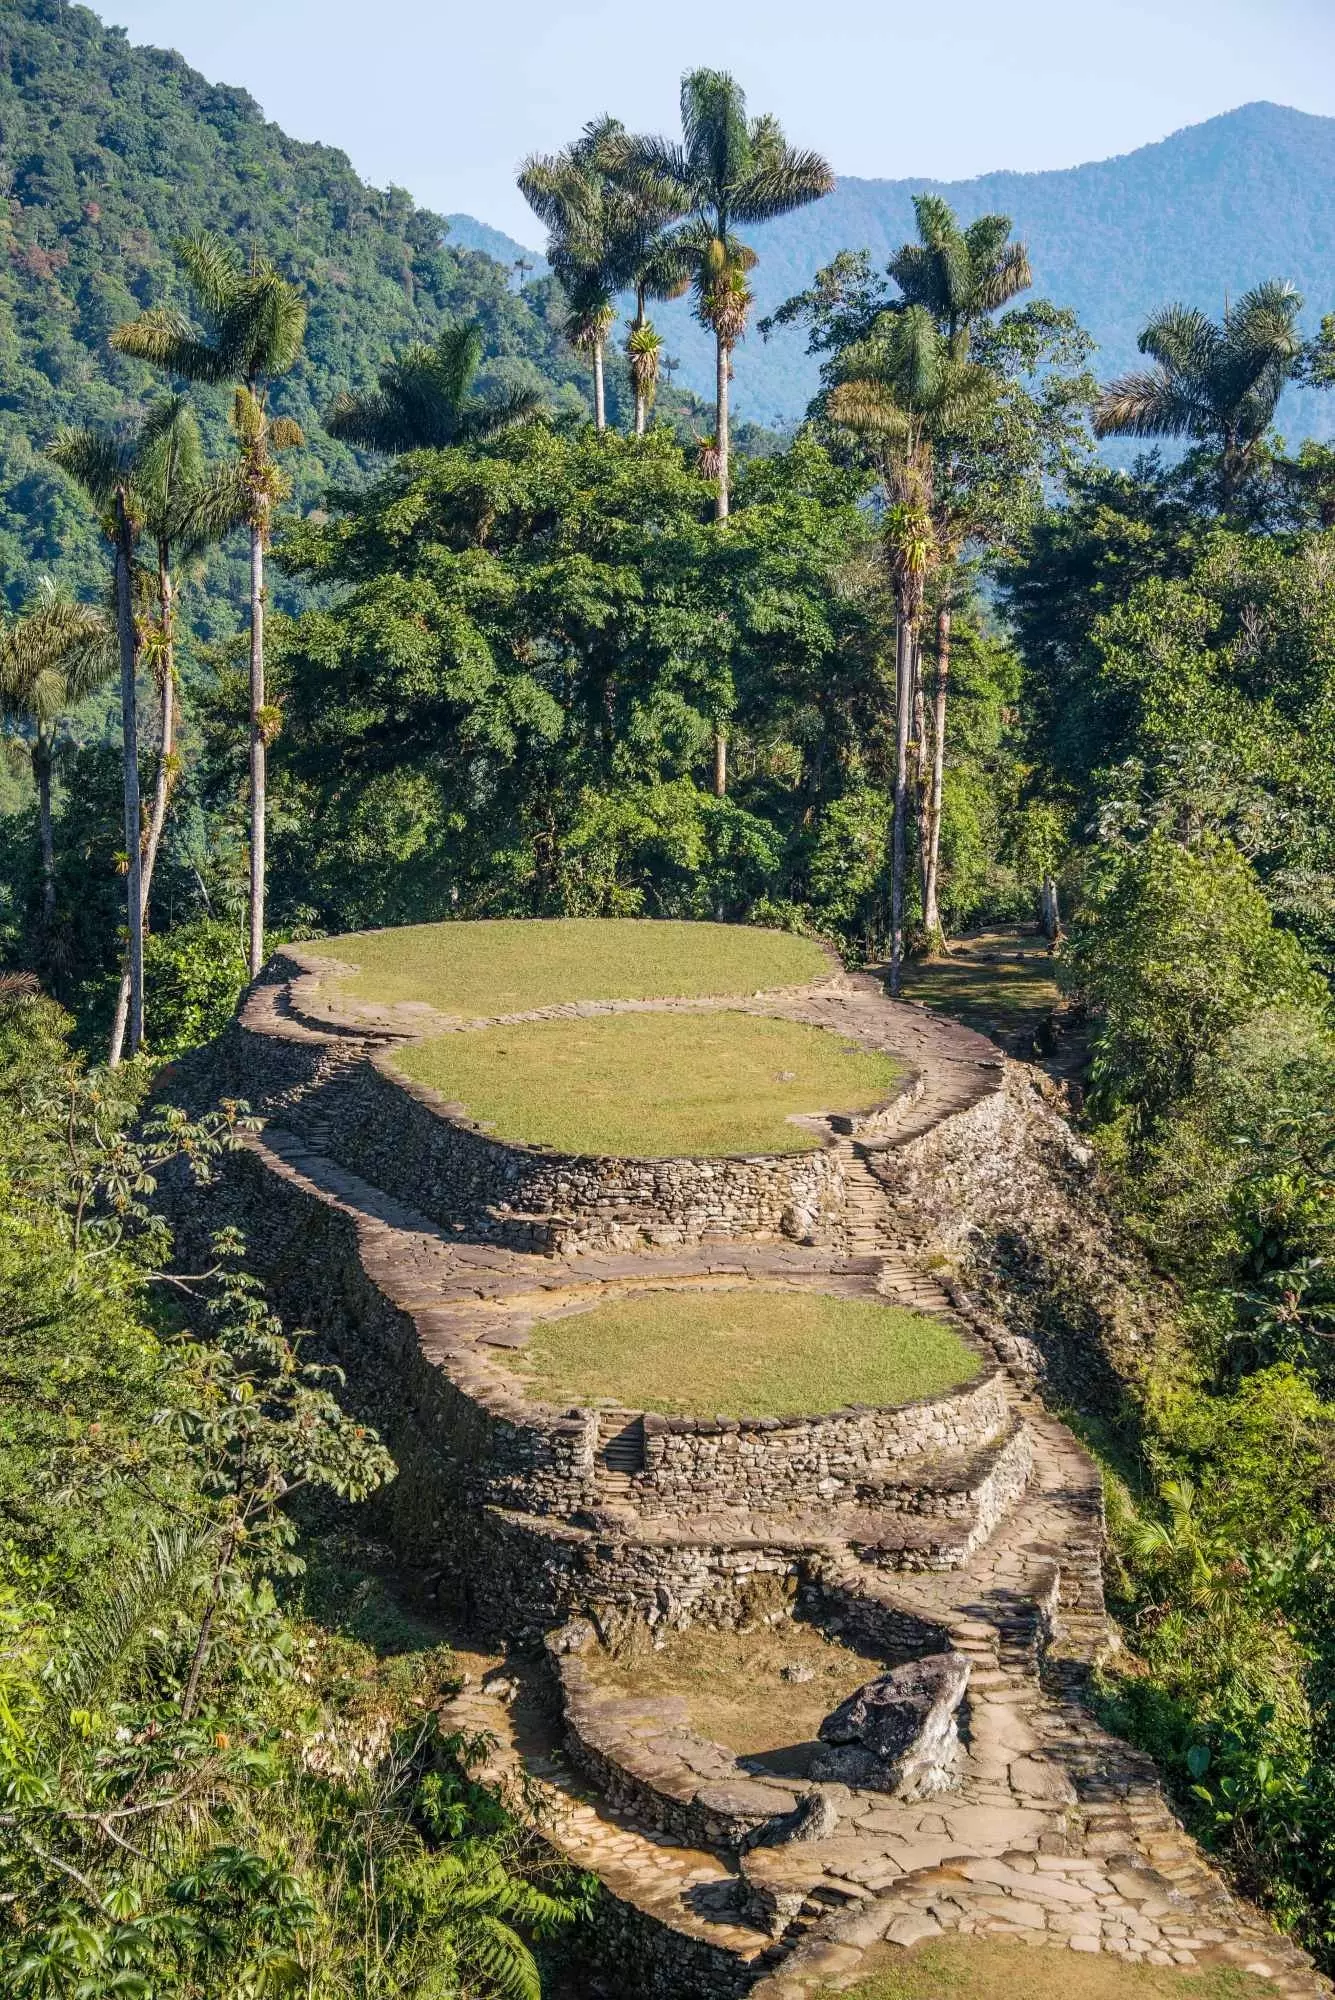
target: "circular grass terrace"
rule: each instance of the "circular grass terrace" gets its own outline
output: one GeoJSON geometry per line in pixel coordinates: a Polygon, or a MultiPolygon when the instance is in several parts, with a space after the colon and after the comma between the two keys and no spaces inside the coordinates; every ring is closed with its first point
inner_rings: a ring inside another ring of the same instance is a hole
{"type": "Polygon", "coordinates": [[[603,1402],[665,1416],[792,1417],[822,1414],[856,1405],[890,1409],[962,1388],[977,1378],[983,1362],[954,1326],[942,1319],[874,1301],[812,1291],[748,1286],[734,1289],[663,1288],[616,1298],[588,1309],[538,1321],[512,1365],[527,1394],[550,1403],[584,1407],[603,1402]]]}
{"type": "Polygon", "coordinates": [[[863,1112],[893,1096],[903,1081],[904,1069],[889,1056],[863,1051],[828,1030],[741,1012],[617,1014],[533,1022],[426,1038],[395,1051],[394,1065],[409,1077],[443,1094],[501,1140],[549,1148],[560,1153],[631,1158],[701,1158],[798,1153],[819,1148],[826,1135],[791,1122],[798,1115],[863,1112]]]}
{"type": "Polygon", "coordinates": [[[357,969],[326,975],[321,990],[336,1003],[428,1006],[445,1015],[465,1019],[489,1018],[583,1000],[726,997],[812,983],[831,974],[832,962],[815,941],[778,931],[737,925],[632,919],[557,919],[464,920],[337,936],[319,942],[318,953],[357,969]]]}

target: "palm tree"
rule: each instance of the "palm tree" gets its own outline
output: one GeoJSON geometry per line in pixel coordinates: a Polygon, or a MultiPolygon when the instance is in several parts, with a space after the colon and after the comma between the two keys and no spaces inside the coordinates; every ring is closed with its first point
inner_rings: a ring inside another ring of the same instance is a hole
{"type": "Polygon", "coordinates": [[[953,348],[964,358],[973,326],[1031,286],[1033,279],[1025,245],[1010,240],[1011,218],[1005,215],[986,215],[962,229],[950,205],[940,196],[925,194],[914,197],[918,242],[904,244],[887,266],[906,302],[924,305],[953,348]]]}
{"type": "MultiPolygon", "coordinates": [[[[148,587],[154,600],[155,622],[141,636],[141,656],[151,668],[159,699],[158,748],[153,796],[142,852],[141,904],[146,920],[154,873],[176,772],[177,686],[175,660],[176,588],[173,565],[194,555],[244,520],[244,496],[233,473],[207,471],[197,417],[184,397],[169,395],[150,409],[133,448],[132,475],[133,500],[142,536],[152,544],[156,561],[148,587]]],[[[128,967],[122,978],[113,1023],[110,1058],[113,1065],[120,1060],[130,1004],[128,967]]]]}
{"type": "Polygon", "coordinates": [[[892,854],[891,993],[899,993],[903,959],[910,718],[918,637],[928,579],[941,557],[935,506],[935,450],[941,436],[976,417],[995,397],[996,383],[989,371],[956,355],[924,305],[913,304],[882,315],[867,339],[849,346],[841,361],[838,380],[824,398],[829,419],[860,436],[877,471],[885,501],[882,522],[885,560],[896,608],[896,754],[892,854]]]}
{"type": "MultiPolygon", "coordinates": [[[[730,439],[729,394],[733,349],[743,336],[753,299],[746,277],[757,261],[755,252],[735,235],[735,227],[771,219],[814,201],[834,189],[834,173],[822,156],[790,147],[775,117],[747,118],[745,92],[728,73],[702,68],[684,75],[680,92],[681,143],[649,136],[625,140],[616,163],[617,176],[644,201],[687,218],[665,241],[664,250],[689,270],[697,320],[714,335],[716,350],[715,427],[709,462],[714,470],[716,519],[727,520],[730,496],[730,439]]],[[[727,734],[721,720],[714,731],[714,790],[722,798],[727,790],[727,734]]]]}
{"type": "Polygon", "coordinates": [[[1137,344],[1156,364],[1153,369],[1126,374],[1105,386],[1095,407],[1094,428],[1097,436],[1186,437],[1215,446],[1219,453],[1222,498],[1228,503],[1259,458],[1261,446],[1285,387],[1298,371],[1305,349],[1296,321],[1305,301],[1292,284],[1271,280],[1258,285],[1226,309],[1218,324],[1199,310],[1175,303],[1154,315],[1137,344]]]}
{"type": "Polygon", "coordinates": [[[542,396],[528,390],[482,400],[469,393],[483,356],[483,333],[477,322],[468,321],[444,329],[433,343],[413,343],[379,370],[377,389],[359,394],[344,393],[335,400],[325,421],[330,435],[351,444],[390,455],[483,440],[509,428],[531,422],[543,411],[542,396]]]}
{"type": "Polygon", "coordinates": [[[116,660],[110,627],[102,610],[63,597],[50,579],[42,579],[35,604],[0,633],[0,709],[18,726],[30,759],[37,790],[42,929],[48,940],[56,918],[55,867],[52,809],[52,781],[62,722],[115,671],[116,660]]]}
{"type": "MultiPolygon", "coordinates": [[[[47,450],[51,460],[80,486],[98,510],[114,552],[115,608],[120,670],[127,923],[128,1023],[129,1053],[134,1056],[143,1041],[143,908],[138,753],[137,679],[139,636],[133,601],[133,572],[139,525],[133,502],[133,448],[128,444],[88,429],[64,427],[47,450]]],[[[113,1051],[112,1062],[119,1061],[119,1051],[113,1051]]]]}
{"type": "Polygon", "coordinates": [[[615,294],[631,281],[645,246],[646,222],[633,197],[609,172],[609,148],[626,137],[618,121],[605,117],[587,124],[579,140],[555,154],[530,156],[521,167],[517,185],[548,231],[547,259],[566,294],[569,310],[565,332],[573,345],[589,353],[593,371],[595,427],[600,434],[606,427],[604,346],[615,315],[615,294]]]}
{"type": "Polygon", "coordinates": [[[272,262],[255,254],[247,263],[231,245],[209,231],[184,240],[177,251],[206,327],[203,337],[175,308],[156,308],[114,331],[112,347],[188,381],[237,384],[231,418],[238,445],[237,472],[250,539],[250,756],[251,821],[249,970],[257,978],[264,961],[266,796],[266,754],[280,717],[266,702],[264,663],[264,561],[275,509],[291,488],[274,455],[304,442],[300,428],[290,419],[268,414],[269,384],[292,367],[301,353],[306,323],[306,304],[272,262]]]}
{"type": "Polygon", "coordinates": [[[619,178],[688,219],[668,241],[688,265],[695,294],[697,319],[714,334],[716,343],[716,436],[719,459],[716,511],[719,519],[727,517],[729,492],[728,385],[733,347],[743,334],[752,300],[745,274],[756,264],[755,253],[735,236],[735,226],[763,222],[812,202],[834,189],[834,172],[820,155],[791,148],[773,116],[747,118],[745,93],[730,75],[707,68],[689,72],[681,82],[681,144],[650,136],[628,140],[621,151],[619,178]]]}
{"type": "MultiPolygon", "coordinates": [[[[907,303],[925,306],[956,359],[967,359],[974,326],[1006,305],[1033,282],[1026,246],[1011,240],[1011,217],[987,214],[963,229],[949,204],[941,196],[926,194],[913,198],[918,241],[902,245],[887,267],[907,303]]],[[[981,524],[938,488],[935,504],[938,558],[942,571],[935,618],[935,661],[930,762],[924,716],[918,735],[923,798],[922,857],[923,925],[929,947],[945,945],[939,906],[939,849],[943,807],[944,764],[954,587],[950,575],[965,541],[981,524]]],[[[915,672],[918,705],[924,701],[920,674],[915,672]]]]}

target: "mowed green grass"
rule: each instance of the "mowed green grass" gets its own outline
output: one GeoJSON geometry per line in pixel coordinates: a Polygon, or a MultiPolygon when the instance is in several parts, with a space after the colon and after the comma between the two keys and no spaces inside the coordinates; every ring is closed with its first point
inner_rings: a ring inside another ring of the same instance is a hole
{"type": "Polygon", "coordinates": [[[857,1403],[890,1408],[967,1383],[979,1374],[980,1360],[949,1323],[901,1308],[804,1291],[747,1287],[734,1290],[661,1290],[635,1295],[553,1320],[539,1321],[515,1364],[530,1394],[565,1406],[610,1400],[634,1409],[667,1415],[788,1416],[826,1412],[857,1403]]]}
{"type": "Polygon", "coordinates": [[[340,936],[321,941],[315,950],[360,968],[326,982],[333,993],[354,1001],[427,1003],[444,1014],[466,1018],[493,1017],[578,1000],[729,996],[812,982],[830,971],[825,954],[813,941],[778,931],[710,923],[574,918],[451,922],[340,936]]]}
{"type": "Polygon", "coordinates": [[[791,1113],[851,1112],[871,1107],[895,1093],[903,1071],[891,1058],[858,1050],[830,1031],[733,1011],[702,1013],[619,1014],[518,1024],[428,1038],[398,1050],[393,1060],[404,1073],[456,1100],[501,1139],[551,1147],[559,1152],[645,1158],[798,1152],[817,1147],[820,1137],[786,1121],[791,1113]]]}
{"type": "MultiPolygon", "coordinates": [[[[1075,1953],[1049,1948],[1038,1950],[1014,1942],[969,1936],[934,1940],[904,1952],[888,1946],[875,1955],[883,1961],[874,1975],[847,1990],[844,2000],[994,2000],[1001,1994],[1008,2000],[1258,2000],[1275,1989],[1270,1981],[1228,1968],[1181,1969],[1130,1962],[1112,1955],[1075,1953]]],[[[1255,1956],[1264,1963],[1267,1953],[1258,1945],[1255,1956]]]]}

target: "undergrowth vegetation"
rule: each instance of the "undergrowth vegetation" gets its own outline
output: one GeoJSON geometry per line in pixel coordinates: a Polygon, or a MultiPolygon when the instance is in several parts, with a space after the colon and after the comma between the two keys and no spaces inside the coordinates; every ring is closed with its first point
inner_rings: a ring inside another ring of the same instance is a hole
{"type": "Polygon", "coordinates": [[[233,1237],[220,1236],[209,1272],[164,1280],[168,1238],[146,1204],[162,1171],[209,1174],[237,1131],[234,1106],[196,1122],[138,1104],[139,1079],[86,1070],[68,1051],[68,1023],[51,1004],[11,981],[0,994],[0,1986],[16,1999],[303,1994],[333,2000],[445,1991],[532,2000],[540,1978],[533,1950],[568,1926],[584,1900],[579,1882],[556,1876],[496,1801],[468,1777],[479,1749],[442,1726],[438,1706],[455,1684],[449,1651],[395,1606],[379,1579],[374,1550],[338,1524],[340,1504],[368,1495],[395,1471],[377,1435],[342,1414],[332,1373],[311,1363],[264,1306],[233,1237]]]}

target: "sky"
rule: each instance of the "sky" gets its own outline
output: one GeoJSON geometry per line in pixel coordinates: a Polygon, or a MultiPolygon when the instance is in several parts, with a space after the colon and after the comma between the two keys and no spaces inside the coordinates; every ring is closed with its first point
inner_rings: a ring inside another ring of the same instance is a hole
{"type": "Polygon", "coordinates": [[[1251,100],[1264,99],[1335,116],[1335,0],[956,0],[947,8],[910,0],[726,0],[681,0],[647,10],[622,0],[312,0],[101,0],[94,9],[138,41],[174,47],[211,80],[244,86],[291,136],[340,146],[368,181],[405,186],[419,203],[442,213],[464,211],[539,247],[542,233],[513,184],[522,157],[567,143],[589,118],[611,111],[632,129],[675,130],[677,85],[683,69],[704,65],[732,70],[747,91],[751,110],[777,113],[793,142],[822,151],[845,176],[961,179],[994,169],[1039,170],[1113,156],[1251,100]]]}

